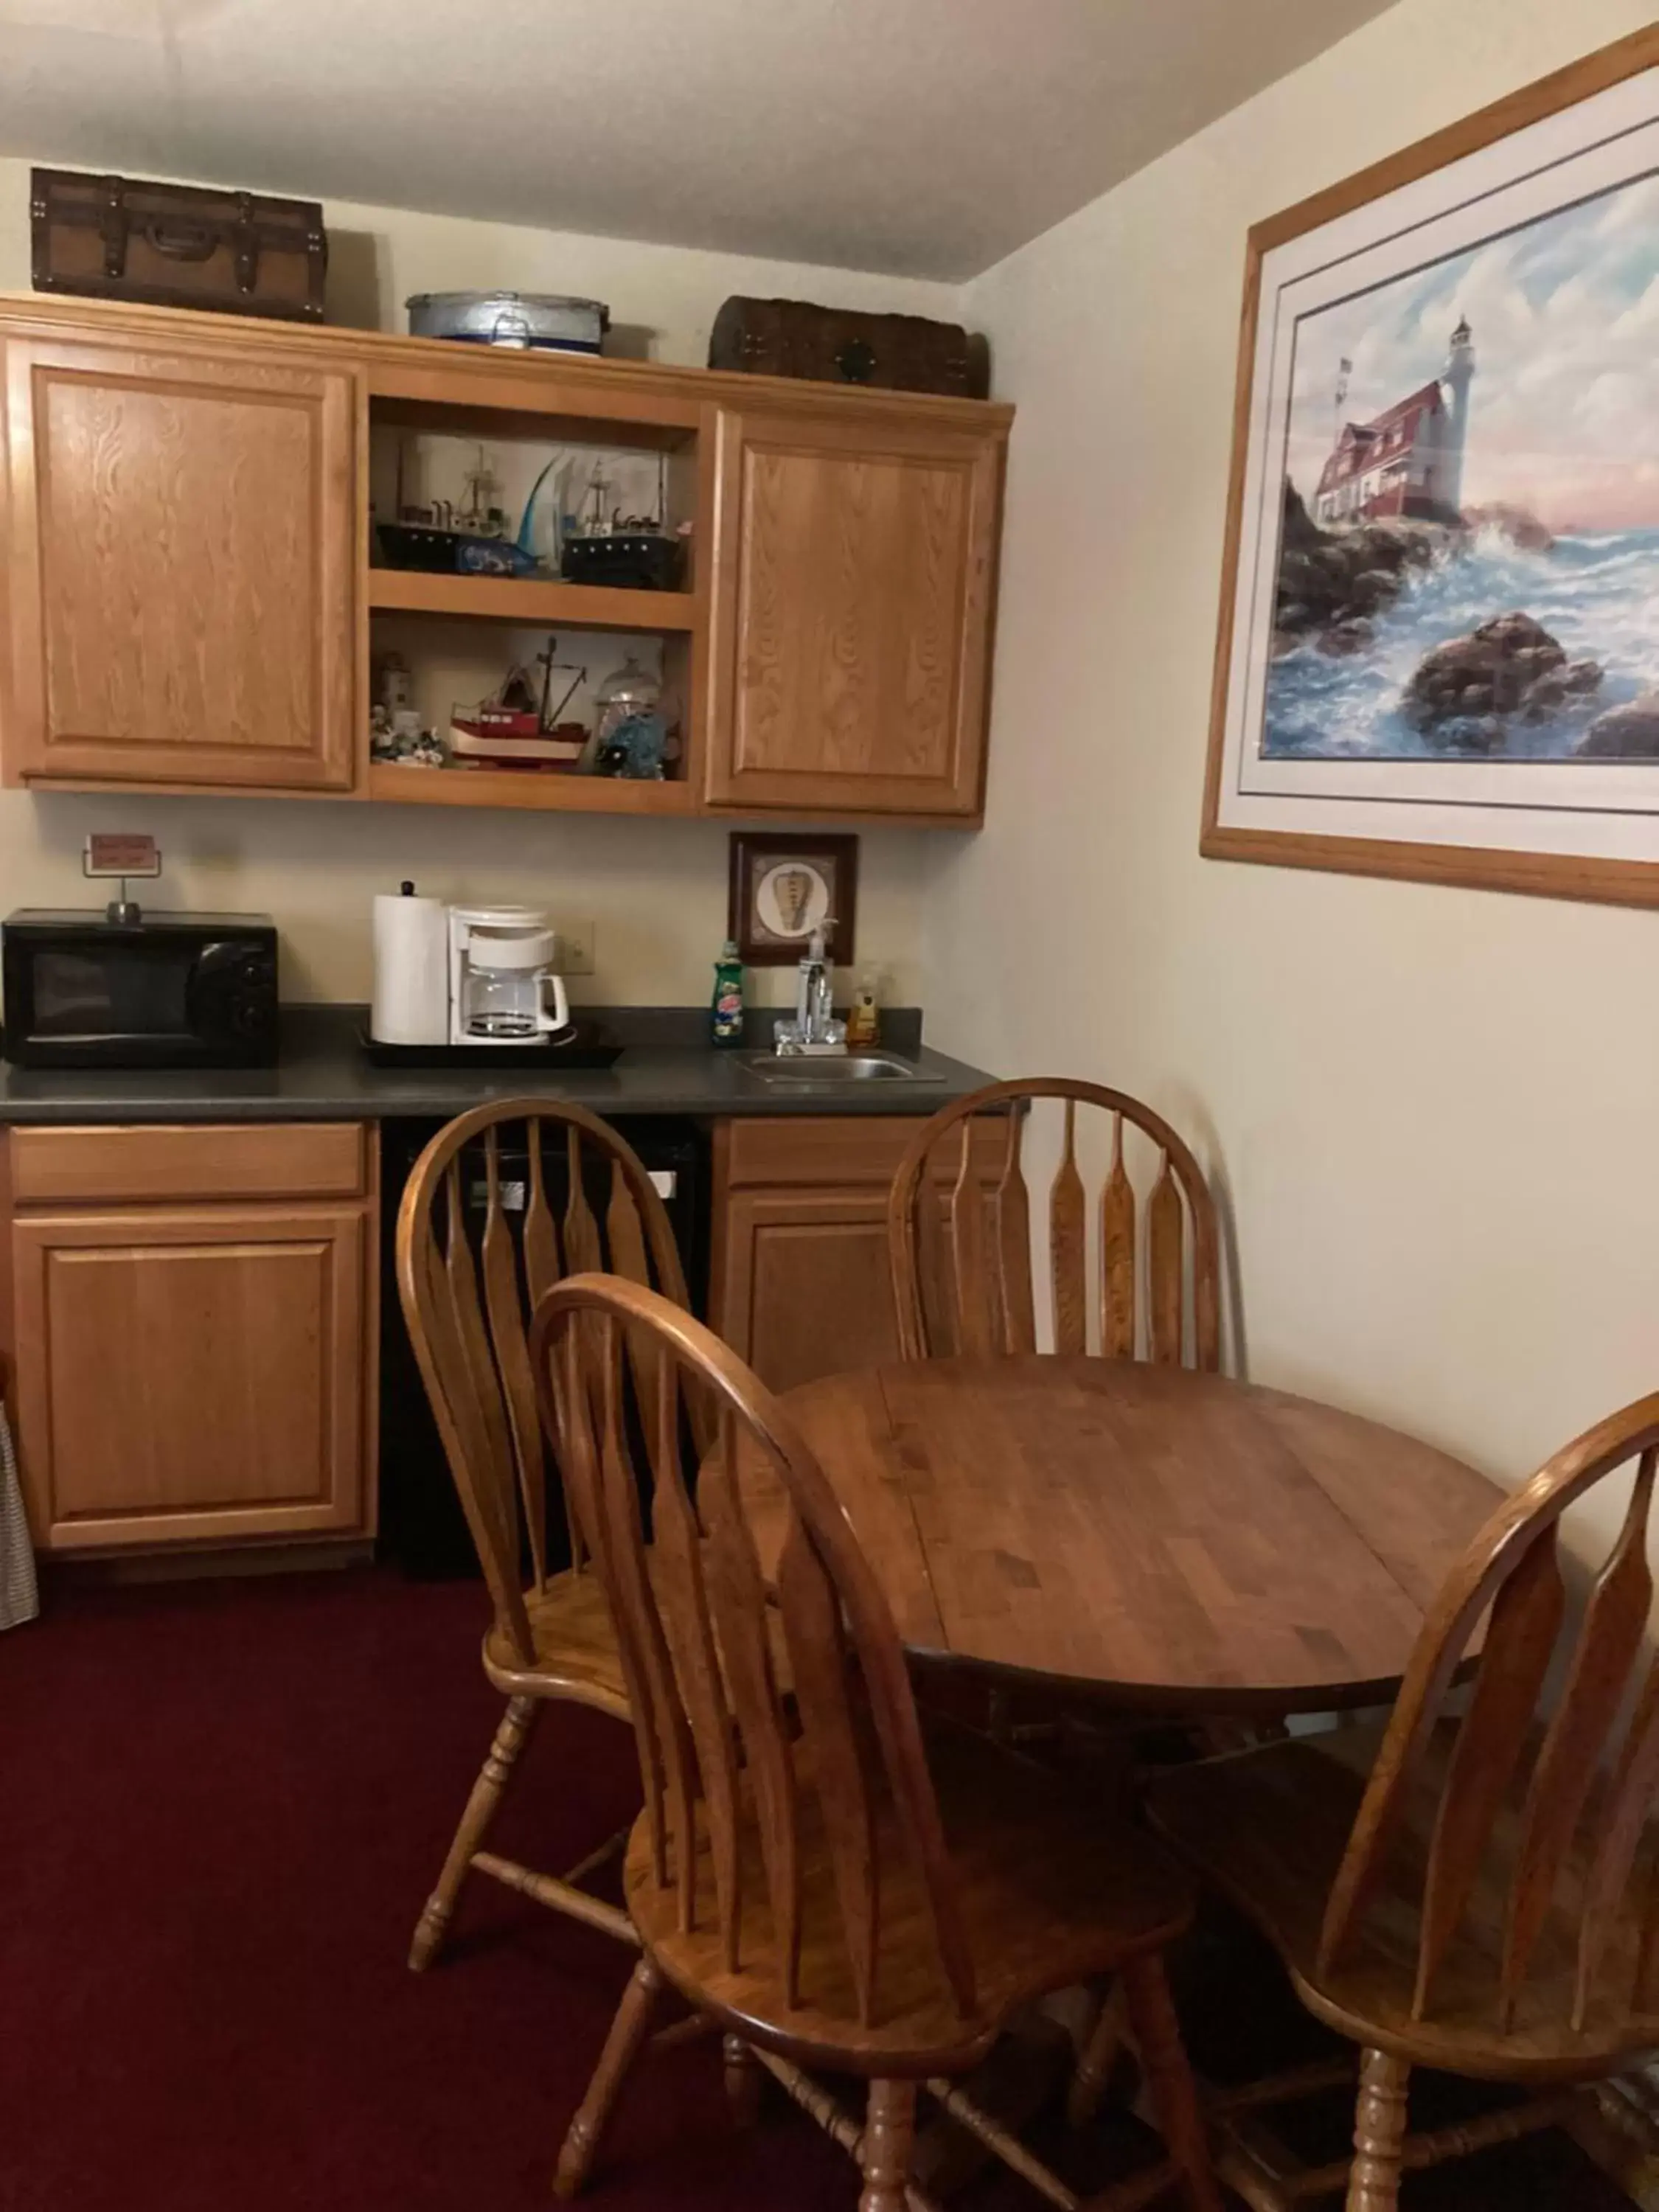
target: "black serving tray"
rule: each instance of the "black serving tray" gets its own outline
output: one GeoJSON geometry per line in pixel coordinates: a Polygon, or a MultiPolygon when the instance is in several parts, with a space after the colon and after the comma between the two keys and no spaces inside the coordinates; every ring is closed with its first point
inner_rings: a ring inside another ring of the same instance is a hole
{"type": "Polygon", "coordinates": [[[538,1042],[509,1045],[392,1044],[374,1040],[365,1026],[358,1030],[359,1043],[370,1064],[389,1069],[468,1068],[483,1073],[495,1067],[505,1070],[605,1070],[614,1065],[624,1048],[607,1039],[596,1024],[576,1022],[538,1042]]]}

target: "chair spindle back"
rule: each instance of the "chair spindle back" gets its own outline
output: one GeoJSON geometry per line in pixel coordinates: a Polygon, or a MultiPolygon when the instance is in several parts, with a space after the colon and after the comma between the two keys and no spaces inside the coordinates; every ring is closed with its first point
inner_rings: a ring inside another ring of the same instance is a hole
{"type": "MultiPolygon", "coordinates": [[[[521,1558],[527,1553],[532,1591],[548,1581],[547,1494],[549,1478],[528,1343],[528,1320],[538,1300],[566,1275],[605,1266],[687,1304],[684,1272],[664,1204],[631,1147],[603,1121],[576,1104],[525,1098],[485,1104],[452,1121],[424,1149],[404,1188],[397,1228],[397,1271],[404,1316],[501,1630],[525,1662],[535,1656],[522,1588],[521,1558]]],[[[571,1560],[579,1570],[584,1563],[583,1537],[566,1500],[571,1560]]]]}
{"type": "Polygon", "coordinates": [[[1214,1203],[1194,1156],[1174,1129],[1148,1107],[1119,1091],[1069,1078],[1031,1078],[989,1085],[942,1109],[917,1132],[896,1172],[889,1207],[889,1245],[903,1357],[1028,1353],[1037,1349],[1030,1199],[1022,1165],[1033,1101],[1059,1100],[1063,1105],[1060,1155],[1047,1200],[1048,1267],[1054,1350],[1219,1368],[1218,1239],[1214,1203]],[[1091,1213],[1077,1146],[1079,1105],[1104,1113],[1111,1121],[1111,1162],[1091,1213]],[[1125,1124],[1155,1146],[1159,1163],[1143,1211],[1125,1158],[1125,1124]],[[982,1132],[994,1114],[1002,1131],[996,1164],[988,1170],[982,1132]],[[1095,1243],[1095,1296],[1091,1296],[1090,1243],[1095,1243]]]}
{"type": "Polygon", "coordinates": [[[920,1877],[942,1973],[964,2018],[973,2015],[975,1984],[902,1647],[884,1598],[824,1474],[785,1409],[720,1340],[663,1297],[606,1275],[563,1282],[538,1308],[531,1352],[568,1488],[611,1606],[635,1725],[656,1884],[673,1888],[680,1929],[718,1926],[726,1970],[775,1972],[791,2005],[849,1988],[860,2023],[878,2016],[884,1869],[902,1850],[920,1877]],[[625,1351],[642,1340],[656,1348],[667,1378],[647,1441],[653,1539],[648,1556],[622,1395],[625,1351]],[[837,1926],[803,1926],[803,1868],[829,1856],[837,1926]],[[785,1700],[774,1663],[768,1616],[781,1620],[793,1696],[785,1700]],[[690,1439],[701,1428],[714,1442],[698,1468],[690,1439]]]}
{"type": "Polygon", "coordinates": [[[1631,1929],[1629,1897],[1659,1782],[1659,1662],[1644,1650],[1653,1589],[1646,1548],[1659,1445],[1659,1393],[1613,1414],[1557,1454],[1492,1517],[1444,1584],[1421,1633],[1327,1905],[1320,1955],[1328,1967],[1352,1943],[1388,1869],[1407,1803],[1482,1619],[1486,1631],[1435,1807],[1426,1864],[1410,1872],[1420,1895],[1413,2016],[1429,2018],[1468,1913],[1492,1897],[1501,1900],[1501,1949],[1489,2015],[1501,2033],[1511,2033],[1525,2001],[1528,1973],[1553,1945],[1571,1941],[1572,2029],[1582,2032],[1592,2010],[1659,2011],[1653,1977],[1659,1933],[1659,1884],[1650,1884],[1635,1947],[1614,1939],[1631,1929]],[[1559,1525],[1567,1508],[1633,1459],[1636,1466],[1626,1511],[1582,1613],[1569,1611],[1559,1553],[1559,1525]]]}

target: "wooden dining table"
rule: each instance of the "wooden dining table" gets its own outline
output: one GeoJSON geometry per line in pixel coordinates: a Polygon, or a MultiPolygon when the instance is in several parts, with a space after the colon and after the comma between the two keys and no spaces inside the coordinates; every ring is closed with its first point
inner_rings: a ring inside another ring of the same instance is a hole
{"type": "Polygon", "coordinates": [[[1468,1465],[1400,1431],[1308,1399],[1182,1369],[1092,1358],[1041,1356],[931,1360],[848,1373],[796,1388],[784,1400],[837,1493],[886,1594],[905,1644],[918,1657],[1065,1687],[1140,1712],[1270,1715],[1381,1703],[1393,1697],[1438,1585],[1504,1494],[1468,1465]]]}

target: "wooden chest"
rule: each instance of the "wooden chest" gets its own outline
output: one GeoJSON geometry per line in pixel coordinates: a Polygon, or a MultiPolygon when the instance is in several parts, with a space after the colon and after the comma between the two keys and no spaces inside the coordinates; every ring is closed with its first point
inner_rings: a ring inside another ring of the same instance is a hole
{"type": "Polygon", "coordinates": [[[322,320],[327,249],[321,206],[317,203],[36,167],[32,172],[32,276],[34,289],[306,321],[322,320]]]}
{"type": "Polygon", "coordinates": [[[988,390],[988,350],[983,337],[973,337],[962,326],[904,314],[875,314],[829,308],[802,301],[733,296],[722,304],[712,328],[708,365],[713,369],[866,385],[872,387],[984,398],[988,390]]]}

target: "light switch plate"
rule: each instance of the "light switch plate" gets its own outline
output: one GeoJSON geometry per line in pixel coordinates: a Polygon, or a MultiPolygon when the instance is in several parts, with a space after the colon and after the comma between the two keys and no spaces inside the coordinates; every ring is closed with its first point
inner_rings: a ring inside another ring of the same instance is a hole
{"type": "Polygon", "coordinates": [[[592,921],[562,922],[556,926],[558,969],[564,976],[591,975],[594,971],[594,948],[595,927],[592,921]]]}

